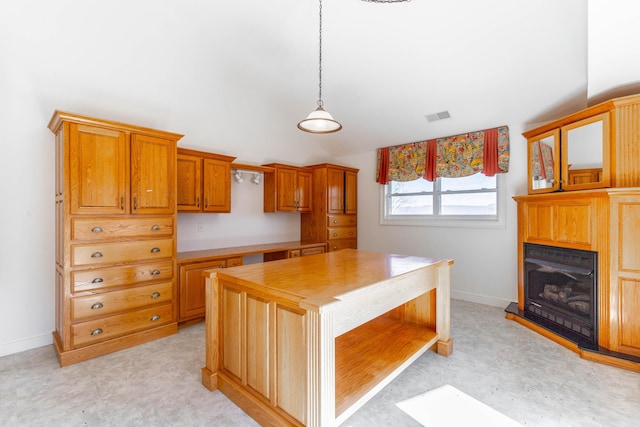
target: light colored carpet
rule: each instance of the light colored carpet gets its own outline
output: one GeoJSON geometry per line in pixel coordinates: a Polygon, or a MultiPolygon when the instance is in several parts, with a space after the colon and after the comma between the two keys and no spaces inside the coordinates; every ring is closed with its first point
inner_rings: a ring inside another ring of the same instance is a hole
{"type": "Polygon", "coordinates": [[[425,427],[477,426],[506,427],[515,427],[522,426],[503,414],[450,385],[446,384],[440,387],[398,403],[396,405],[425,427]]]}

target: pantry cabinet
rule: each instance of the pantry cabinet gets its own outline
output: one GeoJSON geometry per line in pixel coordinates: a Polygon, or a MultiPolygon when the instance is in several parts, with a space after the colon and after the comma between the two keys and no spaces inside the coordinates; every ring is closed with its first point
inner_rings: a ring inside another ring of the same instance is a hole
{"type": "Polygon", "coordinates": [[[64,366],[177,332],[175,270],[176,238],[176,144],[182,135],[64,112],[55,111],[48,128],[55,134],[56,148],[55,200],[56,224],[56,298],[54,345],[60,365],[64,366]]]}
{"type": "Polygon", "coordinates": [[[227,156],[211,153],[179,148],[178,152],[177,175],[177,209],[181,212],[194,212],[227,213],[231,212],[231,163],[236,157],[227,156]]]}
{"type": "Polygon", "coordinates": [[[358,169],[330,164],[318,164],[307,167],[313,172],[313,202],[314,210],[308,213],[304,213],[301,218],[301,240],[308,242],[320,242],[327,243],[328,251],[335,251],[347,248],[357,248],[357,179],[358,169]]]}

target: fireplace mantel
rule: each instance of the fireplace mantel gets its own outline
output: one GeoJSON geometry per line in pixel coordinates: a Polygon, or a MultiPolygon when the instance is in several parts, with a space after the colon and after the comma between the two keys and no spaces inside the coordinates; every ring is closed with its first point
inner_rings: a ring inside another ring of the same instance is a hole
{"type": "Polygon", "coordinates": [[[518,205],[518,305],[507,308],[507,318],[515,320],[578,353],[584,358],[640,372],[640,188],[609,188],[605,189],[540,194],[514,197],[518,205]],[[596,350],[582,348],[574,342],[563,338],[524,317],[524,243],[530,243],[598,252],[598,341],[600,348],[596,350]]]}

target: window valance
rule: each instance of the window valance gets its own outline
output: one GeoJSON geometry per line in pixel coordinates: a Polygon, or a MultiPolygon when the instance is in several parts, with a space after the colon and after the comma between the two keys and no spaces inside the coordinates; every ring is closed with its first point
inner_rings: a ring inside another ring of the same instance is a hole
{"type": "Polygon", "coordinates": [[[410,181],[422,177],[430,181],[438,177],[462,177],[481,172],[488,176],[508,172],[509,162],[509,133],[507,125],[500,127],[452,136],[390,147],[379,148],[377,152],[377,164],[376,181],[381,184],[385,184],[391,181],[410,181]]]}

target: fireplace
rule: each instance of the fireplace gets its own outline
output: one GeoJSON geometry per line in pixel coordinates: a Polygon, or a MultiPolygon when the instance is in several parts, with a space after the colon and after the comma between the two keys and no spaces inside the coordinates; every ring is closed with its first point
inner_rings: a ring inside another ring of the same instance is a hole
{"type": "Polygon", "coordinates": [[[598,347],[597,320],[597,252],[524,243],[524,317],[583,347],[595,349],[598,347]]]}

